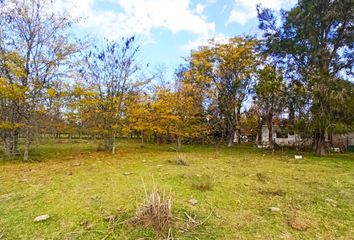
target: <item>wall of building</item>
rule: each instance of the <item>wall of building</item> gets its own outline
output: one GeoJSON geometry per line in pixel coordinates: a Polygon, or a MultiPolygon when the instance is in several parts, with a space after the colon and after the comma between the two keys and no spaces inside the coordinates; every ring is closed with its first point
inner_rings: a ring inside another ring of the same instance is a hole
{"type": "MultiPolygon", "coordinates": [[[[297,134],[287,134],[287,137],[283,137],[281,138],[277,137],[277,131],[281,130],[279,126],[273,126],[273,141],[275,141],[275,143],[281,146],[292,146],[299,142],[301,139],[301,137],[297,134]]],[[[269,131],[267,126],[262,126],[262,141],[264,145],[268,145],[269,143],[269,131]]]]}

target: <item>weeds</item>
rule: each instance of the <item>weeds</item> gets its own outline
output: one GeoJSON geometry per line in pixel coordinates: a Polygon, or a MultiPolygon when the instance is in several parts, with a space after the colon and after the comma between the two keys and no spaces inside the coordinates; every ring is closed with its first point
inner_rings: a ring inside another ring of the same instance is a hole
{"type": "Polygon", "coordinates": [[[187,160],[185,156],[186,155],[179,154],[179,153],[177,154],[176,165],[187,166],[189,165],[187,160]]]}
{"type": "Polygon", "coordinates": [[[173,219],[171,210],[172,208],[172,204],[171,195],[166,195],[165,192],[160,192],[154,184],[152,191],[149,194],[143,181],[143,183],[145,194],[145,198],[143,202],[139,207],[135,215],[132,219],[132,223],[135,225],[145,227],[150,227],[156,231],[160,235],[171,227],[172,223],[172,219],[173,219]]]}

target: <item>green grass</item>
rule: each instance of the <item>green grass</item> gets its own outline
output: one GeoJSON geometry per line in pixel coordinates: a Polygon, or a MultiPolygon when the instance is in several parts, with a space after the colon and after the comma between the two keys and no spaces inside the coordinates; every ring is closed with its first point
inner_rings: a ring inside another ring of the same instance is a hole
{"type": "MultiPolygon", "coordinates": [[[[240,146],[229,149],[204,146],[185,146],[182,153],[188,160],[188,166],[176,165],[176,153],[167,145],[143,145],[126,141],[120,141],[117,154],[113,156],[105,153],[95,151],[96,146],[90,143],[68,143],[41,145],[33,151],[33,161],[26,163],[16,160],[10,161],[0,158],[0,236],[5,239],[103,239],[110,230],[109,223],[103,218],[114,214],[122,221],[134,216],[137,205],[143,200],[144,194],[141,177],[150,188],[154,182],[161,189],[171,193],[173,202],[173,214],[178,218],[174,231],[174,237],[181,239],[353,239],[354,232],[354,153],[338,154],[325,157],[317,157],[306,153],[303,160],[298,161],[293,158],[293,153],[273,153],[247,146],[240,146]],[[182,234],[178,228],[186,219],[184,212],[194,215],[201,222],[212,212],[211,216],[205,224],[182,234]],[[40,214],[49,214],[51,218],[44,222],[34,223],[33,219],[40,214]],[[295,230],[297,222],[306,226],[307,230],[295,230]],[[269,207],[279,207],[281,212],[270,212],[269,207]],[[204,184],[211,186],[206,189],[198,188],[198,184],[204,184]],[[189,203],[191,198],[198,200],[196,206],[189,203]]],[[[143,229],[126,224],[115,227],[113,233],[106,239],[158,239],[152,229],[143,229]]]]}

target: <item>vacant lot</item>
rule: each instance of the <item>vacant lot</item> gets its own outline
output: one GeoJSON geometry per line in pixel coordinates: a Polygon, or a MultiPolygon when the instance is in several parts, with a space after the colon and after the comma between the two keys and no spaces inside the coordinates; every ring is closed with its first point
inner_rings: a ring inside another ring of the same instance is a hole
{"type": "Polygon", "coordinates": [[[137,143],[120,141],[118,153],[114,156],[100,152],[96,152],[95,145],[88,143],[64,143],[43,145],[35,150],[34,160],[28,163],[0,160],[0,239],[154,239],[159,238],[152,229],[146,229],[123,222],[133,217],[139,204],[144,198],[143,178],[148,190],[154,183],[161,190],[172,195],[172,212],[174,217],[173,237],[180,239],[351,239],[354,235],[354,154],[341,154],[325,157],[315,157],[309,154],[304,154],[304,159],[295,161],[293,153],[284,151],[273,153],[256,149],[250,146],[241,146],[230,149],[201,146],[185,146],[179,157],[189,165],[176,164],[177,154],[167,145],[141,145],[137,143]],[[42,222],[33,222],[34,218],[43,214],[48,214],[50,218],[42,222]],[[193,225],[187,215],[194,219],[198,224],[193,225]],[[112,225],[111,217],[116,219],[112,225]]]}

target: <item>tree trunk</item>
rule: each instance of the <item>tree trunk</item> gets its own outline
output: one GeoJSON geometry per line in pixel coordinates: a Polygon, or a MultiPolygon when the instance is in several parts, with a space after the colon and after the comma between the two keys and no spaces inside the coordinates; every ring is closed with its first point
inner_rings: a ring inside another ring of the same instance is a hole
{"type": "Polygon", "coordinates": [[[326,151],[325,150],[325,136],[324,132],[319,132],[321,133],[316,133],[315,138],[315,151],[317,155],[321,156],[325,155],[326,151]]]}
{"type": "MultiPolygon", "coordinates": [[[[236,134],[236,142],[239,144],[241,143],[241,127],[240,125],[241,107],[236,107],[235,110],[235,118],[236,126],[237,126],[235,131],[234,132],[234,138],[235,136],[236,134]]],[[[235,139],[232,139],[234,140],[235,140],[235,139]]]]}
{"type": "Polygon", "coordinates": [[[232,132],[231,130],[228,136],[228,140],[227,147],[232,147],[233,145],[234,138],[235,132],[233,129],[232,132]]]}
{"type": "Polygon", "coordinates": [[[240,144],[241,144],[241,129],[236,129],[235,134],[236,132],[237,143],[240,144]]]}
{"type": "Polygon", "coordinates": [[[6,157],[11,158],[15,157],[17,153],[18,147],[18,131],[16,130],[9,130],[11,131],[6,131],[3,136],[5,152],[6,157]]]}
{"type": "Polygon", "coordinates": [[[260,146],[261,145],[263,140],[262,137],[263,121],[265,121],[261,118],[260,117],[257,131],[257,142],[260,146]]]}
{"type": "Polygon", "coordinates": [[[116,138],[114,133],[110,133],[105,136],[104,143],[104,149],[101,149],[108,152],[112,152],[110,153],[114,154],[116,153],[116,142],[115,138],[116,138]]]}
{"type": "Polygon", "coordinates": [[[141,134],[141,144],[144,144],[144,132],[142,129],[141,134]]]}
{"type": "Polygon", "coordinates": [[[182,141],[181,136],[177,136],[177,148],[179,152],[181,149],[182,141]]]}
{"type": "Polygon", "coordinates": [[[25,136],[25,144],[24,148],[23,161],[28,161],[29,153],[30,138],[30,134],[29,127],[26,127],[25,136]]]}
{"type": "Polygon", "coordinates": [[[116,143],[116,137],[114,133],[112,135],[112,152],[113,156],[116,152],[115,150],[116,146],[115,147],[116,143]]]}
{"type": "Polygon", "coordinates": [[[272,149],[274,148],[273,136],[273,132],[272,121],[268,121],[268,132],[269,132],[268,134],[269,148],[272,149]]]}

